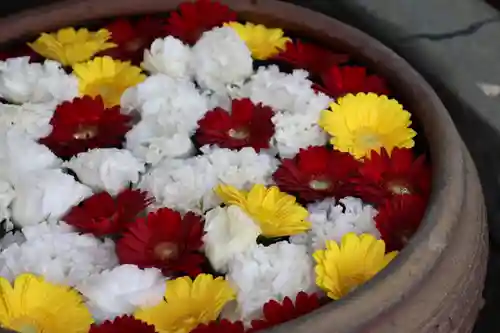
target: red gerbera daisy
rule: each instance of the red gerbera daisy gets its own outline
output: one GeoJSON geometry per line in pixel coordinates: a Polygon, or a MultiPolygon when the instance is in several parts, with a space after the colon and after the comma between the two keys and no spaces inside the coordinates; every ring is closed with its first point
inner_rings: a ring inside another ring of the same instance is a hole
{"type": "Polygon", "coordinates": [[[71,225],[86,233],[91,233],[97,236],[102,236],[120,233],[130,222],[134,221],[138,214],[151,204],[152,200],[147,193],[136,190],[127,189],[120,193],[114,199],[108,192],[102,192],[94,195],[85,200],[78,206],[73,207],[63,219],[66,223],[71,225]]]}
{"type": "Polygon", "coordinates": [[[271,137],[274,135],[274,125],[271,120],[273,113],[271,108],[260,104],[255,106],[250,99],[243,99],[239,100],[233,100],[231,114],[220,107],[206,113],[203,119],[198,122],[199,128],[196,134],[196,139],[200,145],[213,144],[223,148],[238,149],[245,147],[252,147],[257,151],[268,148],[271,137]]]}
{"type": "Polygon", "coordinates": [[[241,321],[231,322],[225,319],[218,321],[213,321],[207,324],[201,324],[189,333],[244,333],[245,331],[244,325],[241,321]]]}
{"type": "Polygon", "coordinates": [[[316,84],[315,88],[334,98],[343,96],[349,93],[355,94],[361,92],[367,93],[372,92],[379,95],[388,95],[389,91],[386,85],[385,80],[378,76],[374,75],[367,75],[366,68],[357,66],[346,66],[342,67],[334,66],[321,74],[322,86],[316,84]]]}
{"type": "Polygon", "coordinates": [[[155,327],[130,316],[122,316],[116,318],[112,321],[106,321],[99,325],[97,324],[92,324],[89,333],[121,333],[125,332],[144,333],[156,333],[155,327]]]}
{"type": "Polygon", "coordinates": [[[307,314],[320,307],[320,302],[317,294],[312,294],[310,295],[304,292],[299,292],[296,297],[295,304],[289,297],[285,297],[282,303],[277,302],[276,300],[272,300],[266,303],[263,307],[264,320],[253,320],[251,324],[253,330],[262,330],[291,320],[307,314]]]}
{"type": "Polygon", "coordinates": [[[198,0],[193,2],[184,2],[179,7],[179,12],[174,12],[170,15],[166,29],[167,33],[176,37],[189,44],[194,45],[202,33],[213,28],[221,25],[226,22],[236,21],[238,15],[227,6],[215,1],[209,0],[198,0]]]}
{"type": "Polygon", "coordinates": [[[431,173],[429,167],[426,163],[424,154],[415,159],[412,149],[405,149],[397,148],[392,150],[390,157],[385,149],[382,149],[380,154],[375,151],[371,152],[370,159],[366,159],[359,170],[359,176],[353,182],[355,185],[357,195],[365,201],[376,204],[380,204],[384,199],[399,195],[414,194],[419,195],[425,198],[430,194],[431,186],[431,173]]]}
{"type": "Polygon", "coordinates": [[[344,54],[338,54],[313,44],[305,43],[297,39],[295,42],[289,41],[286,45],[286,49],[273,58],[275,59],[283,61],[291,64],[298,68],[302,68],[314,74],[319,74],[327,70],[332,66],[338,65],[347,62],[349,59],[348,55],[344,54]]]}
{"type": "Polygon", "coordinates": [[[375,218],[376,226],[386,244],[386,251],[388,252],[402,249],[407,243],[418,228],[424,215],[426,206],[426,200],[418,195],[400,195],[386,200],[379,208],[378,214],[375,218]]]}
{"type": "Polygon", "coordinates": [[[133,23],[129,20],[125,19],[118,19],[114,21],[105,28],[111,32],[111,41],[118,46],[102,52],[102,55],[107,55],[113,58],[125,61],[131,61],[135,64],[140,64],[143,58],[144,50],[150,47],[151,43],[157,38],[161,37],[165,34],[163,30],[163,24],[162,20],[150,17],[144,17],[135,23],[133,23]]]}
{"type": "Polygon", "coordinates": [[[62,158],[68,158],[82,152],[95,148],[105,148],[120,147],[126,133],[131,128],[130,123],[131,117],[120,113],[120,107],[116,106],[112,108],[106,109],[100,96],[94,98],[87,96],[76,98],[72,101],[64,102],[58,106],[50,122],[53,128],[51,133],[46,137],[41,139],[40,143],[44,144],[50,148],[55,154],[62,158]]]}
{"type": "Polygon", "coordinates": [[[273,178],[277,185],[284,191],[296,195],[303,200],[310,202],[333,196],[338,197],[343,197],[346,193],[348,183],[352,177],[356,176],[360,163],[349,154],[318,146],[300,150],[298,154],[292,159],[284,159],[278,170],[274,173],[273,178]]]}
{"type": "Polygon", "coordinates": [[[177,275],[189,275],[193,277],[202,272],[200,266],[206,260],[199,251],[202,246],[203,224],[200,217],[190,212],[183,217],[177,212],[167,208],[163,208],[148,214],[147,218],[139,218],[129,226],[121,239],[117,241],[116,251],[121,264],[134,264],[142,268],[155,267],[161,269],[166,276],[177,275]]]}

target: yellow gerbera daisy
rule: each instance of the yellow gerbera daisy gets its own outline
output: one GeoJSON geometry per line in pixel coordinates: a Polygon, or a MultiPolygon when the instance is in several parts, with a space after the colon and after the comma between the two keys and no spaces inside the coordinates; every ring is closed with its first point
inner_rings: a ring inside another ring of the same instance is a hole
{"type": "Polygon", "coordinates": [[[312,226],[306,219],[309,211],[296,202],[296,197],[280,191],[278,187],[274,186],[267,188],[261,184],[257,184],[248,192],[239,190],[232,186],[226,185],[219,185],[215,190],[218,195],[225,204],[230,205],[237,205],[258,223],[262,231],[262,235],[269,237],[277,237],[293,235],[305,232],[312,226]]]}
{"type": "Polygon", "coordinates": [[[49,59],[55,60],[66,66],[70,66],[80,62],[89,60],[99,52],[116,46],[116,44],[107,42],[112,35],[107,29],[101,29],[96,32],[90,32],[84,28],[77,30],[71,27],[62,29],[54,33],[42,33],[40,37],[34,42],[28,44],[34,51],[49,59]]]}
{"type": "Polygon", "coordinates": [[[317,264],[315,268],[316,276],[316,284],[325,291],[330,298],[337,300],[343,297],[360,285],[365,283],[380,271],[387,266],[390,261],[395,258],[398,252],[396,251],[385,254],[385,244],[383,240],[377,240],[372,234],[363,234],[359,237],[354,233],[348,233],[343,236],[340,246],[334,241],[326,241],[326,250],[319,250],[312,254],[317,264]]]}
{"type": "Polygon", "coordinates": [[[359,93],[356,95],[348,94],[330,105],[331,110],[323,110],[318,124],[332,136],[331,143],[337,150],[350,153],[356,158],[360,159],[369,155],[371,150],[379,152],[381,148],[385,148],[390,154],[395,147],[410,148],[414,146],[413,137],[417,134],[411,127],[411,114],[405,110],[396,100],[370,93],[359,93]]]}
{"type": "Polygon", "coordinates": [[[32,274],[22,274],[17,277],[13,286],[4,278],[0,278],[0,326],[18,332],[82,333],[87,333],[93,321],[91,315],[77,291],[65,286],[53,284],[45,281],[42,277],[38,277],[32,274]]]}
{"type": "Polygon", "coordinates": [[[167,281],[167,283],[164,301],[154,307],[141,309],[135,312],[135,317],[151,325],[154,325],[156,330],[160,333],[187,333],[200,324],[209,322],[217,319],[223,308],[227,303],[235,299],[235,293],[231,288],[228,282],[221,277],[214,279],[212,275],[206,274],[199,274],[193,282],[190,277],[183,277],[167,281]]]}
{"type": "Polygon", "coordinates": [[[245,25],[237,22],[230,22],[225,24],[225,26],[230,26],[237,32],[241,39],[245,41],[246,44],[251,51],[254,59],[263,60],[267,59],[279,53],[286,48],[286,43],[292,39],[285,37],[282,29],[270,29],[261,24],[257,25],[247,22],[245,25]]]}
{"type": "Polygon", "coordinates": [[[114,60],[111,57],[105,56],[103,57],[97,57],[90,61],[80,64],[73,65],[74,74],[79,79],[79,88],[81,96],[88,95],[94,97],[98,95],[102,96],[106,107],[111,107],[120,104],[120,99],[124,91],[128,88],[136,85],[145,80],[146,76],[141,73],[141,68],[130,65],[130,62],[125,62],[114,60]]]}

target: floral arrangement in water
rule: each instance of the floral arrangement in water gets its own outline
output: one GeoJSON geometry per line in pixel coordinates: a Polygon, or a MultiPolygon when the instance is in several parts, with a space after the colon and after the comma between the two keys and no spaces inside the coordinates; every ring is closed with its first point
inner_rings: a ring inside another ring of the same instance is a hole
{"type": "Polygon", "coordinates": [[[383,270],[409,240],[420,224],[430,192],[430,172],[424,156],[416,154],[411,114],[394,98],[384,79],[353,63],[349,57],[289,35],[279,28],[241,21],[230,8],[209,0],[184,3],[168,16],[119,19],[95,30],[69,27],[52,33],[44,33],[24,47],[5,52],[0,63],[0,161],[0,211],[3,229],[0,258],[0,326],[20,332],[83,333],[119,332],[164,333],[256,332],[305,315],[329,302],[339,300],[383,270]]]}

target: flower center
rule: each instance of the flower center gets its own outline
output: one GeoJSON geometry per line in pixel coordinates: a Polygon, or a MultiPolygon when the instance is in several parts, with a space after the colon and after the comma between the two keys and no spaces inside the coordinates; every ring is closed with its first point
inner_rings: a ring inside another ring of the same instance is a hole
{"type": "Polygon", "coordinates": [[[125,43],[125,49],[130,52],[134,52],[140,49],[144,43],[142,39],[140,38],[135,38],[131,40],[125,43]]]}
{"type": "Polygon", "coordinates": [[[387,186],[390,191],[394,194],[399,195],[404,195],[411,194],[411,191],[409,187],[404,184],[403,184],[399,182],[395,181],[393,182],[389,182],[387,186]]]}
{"type": "Polygon", "coordinates": [[[248,138],[249,134],[249,132],[247,128],[241,128],[239,129],[230,129],[228,132],[228,134],[231,138],[236,139],[242,140],[248,138]]]}
{"type": "Polygon", "coordinates": [[[319,179],[315,179],[309,182],[309,184],[310,188],[320,191],[329,189],[331,185],[331,182],[328,180],[319,179]]]}
{"type": "Polygon", "coordinates": [[[168,242],[164,242],[157,244],[154,248],[154,253],[157,258],[163,261],[168,261],[172,259],[174,259],[178,257],[178,248],[175,244],[168,242]]]}
{"type": "Polygon", "coordinates": [[[367,151],[371,150],[376,149],[382,146],[380,134],[376,133],[369,129],[361,129],[355,134],[357,134],[355,140],[357,146],[362,148],[362,149],[367,151]]]}
{"type": "Polygon", "coordinates": [[[74,139],[79,140],[86,140],[91,139],[97,136],[98,132],[98,130],[97,126],[89,125],[81,125],[83,126],[79,126],[78,130],[73,134],[74,139]]]}
{"type": "Polygon", "coordinates": [[[40,332],[40,331],[37,326],[33,321],[31,318],[21,317],[22,318],[18,318],[14,319],[11,325],[11,328],[17,332],[22,333],[36,333],[40,332]]]}

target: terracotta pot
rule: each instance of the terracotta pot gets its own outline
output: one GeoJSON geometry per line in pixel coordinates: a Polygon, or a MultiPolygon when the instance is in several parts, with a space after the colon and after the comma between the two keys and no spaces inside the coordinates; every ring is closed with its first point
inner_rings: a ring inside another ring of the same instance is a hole
{"type": "MultiPolygon", "coordinates": [[[[362,332],[379,333],[421,333],[470,332],[482,302],[481,294],[485,277],[487,253],[487,234],[483,198],[475,167],[447,111],[429,85],[400,57],[369,36],[336,20],[300,7],[273,0],[223,0],[246,19],[298,32],[314,39],[323,45],[347,52],[360,59],[384,77],[395,87],[404,104],[423,125],[424,134],[429,143],[433,169],[433,194],[422,226],[410,243],[390,266],[372,280],[341,301],[332,303],[309,315],[276,328],[273,332],[332,333],[362,332]]],[[[87,0],[65,2],[26,12],[0,21],[0,44],[69,25],[80,24],[97,19],[123,15],[165,12],[175,8],[182,0],[87,0]]]]}

